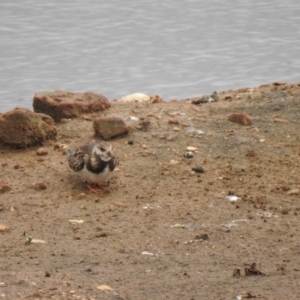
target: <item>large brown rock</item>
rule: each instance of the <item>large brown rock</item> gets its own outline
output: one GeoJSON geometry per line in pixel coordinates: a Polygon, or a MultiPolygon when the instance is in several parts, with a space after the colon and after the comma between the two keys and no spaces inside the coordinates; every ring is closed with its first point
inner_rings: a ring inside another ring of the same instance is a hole
{"type": "Polygon", "coordinates": [[[64,118],[71,118],[78,117],[80,114],[85,113],[95,112],[104,110],[110,107],[110,104],[107,98],[102,95],[90,92],[82,93],[75,93],[63,91],[56,91],[52,92],[36,93],[33,100],[33,107],[35,112],[43,113],[50,116],[57,122],[64,118]]]}
{"type": "Polygon", "coordinates": [[[15,147],[22,148],[29,146],[36,145],[40,145],[47,139],[52,139],[56,137],[56,128],[54,125],[54,121],[48,116],[32,112],[28,109],[22,108],[16,108],[12,110],[0,115],[0,141],[5,144],[8,144],[15,147]]]}
{"type": "Polygon", "coordinates": [[[95,131],[96,136],[98,136],[105,140],[107,140],[111,139],[120,135],[126,134],[129,130],[128,126],[125,123],[122,118],[111,116],[107,116],[109,117],[98,117],[94,119],[93,127],[95,131]]]}

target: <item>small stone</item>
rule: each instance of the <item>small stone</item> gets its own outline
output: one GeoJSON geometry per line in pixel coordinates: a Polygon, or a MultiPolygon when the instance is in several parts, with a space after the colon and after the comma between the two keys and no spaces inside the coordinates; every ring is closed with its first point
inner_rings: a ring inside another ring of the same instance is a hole
{"type": "Polygon", "coordinates": [[[39,154],[40,156],[48,154],[48,150],[46,148],[42,147],[38,149],[37,150],[36,152],[38,156],[39,154]]]}
{"type": "Polygon", "coordinates": [[[300,192],[300,190],[298,189],[294,189],[290,190],[286,193],[289,195],[298,195],[300,192]]]}
{"type": "Polygon", "coordinates": [[[191,170],[197,173],[204,173],[204,171],[203,167],[199,166],[201,167],[193,167],[191,170]]]}
{"type": "Polygon", "coordinates": [[[178,132],[179,131],[181,130],[177,127],[174,127],[173,130],[174,131],[178,132]]]}
{"type": "Polygon", "coordinates": [[[37,191],[43,190],[47,189],[47,187],[45,183],[36,183],[32,185],[33,189],[35,189],[37,191]]]}
{"type": "Polygon", "coordinates": [[[288,120],[278,118],[274,118],[273,121],[279,123],[289,123],[289,121],[286,121],[288,120]]]}
{"type": "Polygon", "coordinates": [[[3,225],[0,224],[0,231],[1,233],[9,231],[9,228],[7,226],[3,225]]]}
{"type": "Polygon", "coordinates": [[[228,116],[228,120],[231,122],[239,124],[239,125],[248,126],[252,124],[252,122],[249,116],[245,114],[241,113],[233,113],[228,116]]]}
{"type": "Polygon", "coordinates": [[[189,146],[185,149],[188,151],[194,152],[199,149],[197,147],[189,146]]]}
{"type": "Polygon", "coordinates": [[[173,118],[174,119],[169,119],[168,122],[170,124],[174,124],[175,125],[179,124],[179,121],[177,119],[173,118]]]}
{"type": "Polygon", "coordinates": [[[184,157],[187,158],[193,158],[194,157],[194,153],[190,151],[186,151],[188,152],[185,152],[184,157]]]}
{"type": "Polygon", "coordinates": [[[170,163],[170,165],[174,165],[179,163],[179,162],[175,160],[171,160],[170,163]]]}
{"type": "Polygon", "coordinates": [[[11,188],[8,184],[2,183],[0,183],[0,193],[4,193],[10,190],[11,188]]]}

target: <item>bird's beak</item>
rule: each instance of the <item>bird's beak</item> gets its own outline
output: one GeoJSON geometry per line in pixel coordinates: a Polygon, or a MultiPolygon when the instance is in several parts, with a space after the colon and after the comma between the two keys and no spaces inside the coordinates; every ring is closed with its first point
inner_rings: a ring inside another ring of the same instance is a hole
{"type": "Polygon", "coordinates": [[[109,151],[108,154],[109,157],[113,157],[114,156],[113,151],[109,151]]]}

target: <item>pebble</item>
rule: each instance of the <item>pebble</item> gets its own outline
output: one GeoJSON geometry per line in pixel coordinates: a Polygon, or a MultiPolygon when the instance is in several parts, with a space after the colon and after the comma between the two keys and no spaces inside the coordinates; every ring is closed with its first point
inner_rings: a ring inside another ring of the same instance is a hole
{"type": "Polygon", "coordinates": [[[37,148],[36,154],[41,156],[44,155],[48,154],[48,150],[46,148],[42,147],[38,149],[37,148]]]}
{"type": "Polygon", "coordinates": [[[173,131],[179,131],[181,130],[177,127],[175,127],[174,126],[173,131]]]}
{"type": "Polygon", "coordinates": [[[300,190],[298,189],[293,189],[289,191],[286,193],[289,195],[298,195],[300,192],[300,190]]]}
{"type": "Polygon", "coordinates": [[[204,171],[203,167],[199,166],[201,167],[195,167],[191,169],[193,171],[197,173],[204,173],[204,171]]]}
{"type": "Polygon", "coordinates": [[[189,146],[185,149],[188,151],[194,152],[199,149],[197,147],[189,146]]]}
{"type": "Polygon", "coordinates": [[[184,153],[184,157],[187,158],[193,158],[194,157],[194,153],[190,151],[188,151],[184,153]]]}
{"type": "Polygon", "coordinates": [[[45,183],[36,183],[31,186],[37,191],[43,190],[47,189],[47,187],[45,183]]]}
{"type": "Polygon", "coordinates": [[[6,232],[10,229],[8,227],[4,225],[0,225],[0,232],[6,232]]]}

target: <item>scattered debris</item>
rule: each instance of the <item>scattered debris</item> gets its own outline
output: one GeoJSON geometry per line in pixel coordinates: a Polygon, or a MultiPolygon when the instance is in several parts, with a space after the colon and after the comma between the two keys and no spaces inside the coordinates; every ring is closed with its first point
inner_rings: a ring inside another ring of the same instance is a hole
{"type": "Polygon", "coordinates": [[[257,298],[256,296],[251,294],[252,293],[246,292],[245,292],[241,293],[242,294],[236,296],[236,299],[239,300],[246,299],[257,298]]]}
{"type": "Polygon", "coordinates": [[[32,187],[34,190],[39,191],[47,189],[47,187],[45,183],[36,183],[32,185],[32,187]]]}
{"type": "Polygon", "coordinates": [[[186,158],[193,158],[194,157],[194,153],[190,151],[186,151],[183,156],[186,158]]]}
{"type": "Polygon", "coordinates": [[[140,130],[144,131],[148,131],[150,127],[151,123],[149,119],[145,118],[140,118],[139,123],[140,124],[136,127],[140,130]]]}
{"type": "Polygon", "coordinates": [[[68,149],[68,145],[67,144],[63,144],[63,143],[58,142],[54,144],[54,149],[57,150],[64,152],[64,151],[68,149]]]}
{"type": "Polygon", "coordinates": [[[190,127],[187,127],[186,131],[189,133],[195,133],[199,135],[204,134],[204,132],[200,130],[196,129],[192,126],[188,126],[190,127]]]}
{"type": "Polygon", "coordinates": [[[241,275],[241,269],[240,268],[236,268],[235,270],[234,268],[233,276],[236,277],[240,277],[241,275]]]}
{"type": "Polygon", "coordinates": [[[33,239],[31,236],[27,236],[29,237],[26,237],[25,244],[27,245],[31,244],[31,243],[33,239]]]}
{"type": "Polygon", "coordinates": [[[4,193],[10,190],[11,190],[11,188],[8,184],[2,183],[0,183],[0,193],[4,193]]]}
{"type": "Polygon", "coordinates": [[[201,97],[195,98],[192,100],[192,104],[197,104],[195,105],[211,102],[217,102],[219,101],[219,97],[216,91],[214,92],[210,95],[204,95],[201,97]]]}
{"type": "Polygon", "coordinates": [[[8,227],[4,225],[0,225],[0,233],[6,232],[10,230],[9,229],[8,227]]]}
{"type": "Polygon", "coordinates": [[[186,225],[185,224],[181,224],[177,223],[177,224],[170,226],[173,228],[186,228],[186,225]]]}
{"type": "Polygon", "coordinates": [[[209,237],[207,233],[202,233],[204,234],[196,235],[194,239],[197,240],[209,240],[209,237]]]}
{"type": "Polygon", "coordinates": [[[223,225],[224,227],[229,228],[230,228],[238,225],[236,224],[239,222],[247,222],[247,219],[235,219],[237,220],[233,220],[228,223],[223,225]]]}
{"type": "Polygon", "coordinates": [[[82,224],[86,221],[82,220],[78,220],[72,219],[74,220],[70,220],[68,221],[72,224],[82,224]]]}
{"type": "Polygon", "coordinates": [[[37,239],[33,239],[32,238],[31,243],[40,244],[45,244],[47,243],[43,240],[37,239]]]}
{"type": "Polygon", "coordinates": [[[245,268],[245,276],[252,276],[252,275],[256,276],[258,275],[265,276],[265,273],[260,272],[262,271],[257,270],[256,265],[256,263],[252,263],[249,268],[245,268]]]}
{"type": "Polygon", "coordinates": [[[110,286],[106,285],[102,285],[95,287],[99,290],[104,291],[113,291],[113,290],[110,286]]]}
{"type": "Polygon", "coordinates": [[[198,148],[197,147],[189,146],[187,147],[186,148],[187,151],[194,152],[198,150],[198,148]]]}
{"type": "Polygon", "coordinates": [[[48,150],[46,148],[42,147],[40,149],[39,147],[36,151],[36,154],[40,156],[48,154],[48,150]]]}
{"type": "Polygon", "coordinates": [[[225,197],[227,199],[232,202],[234,202],[241,199],[241,198],[238,197],[234,195],[229,195],[225,197]]]}
{"type": "Polygon", "coordinates": [[[199,166],[201,167],[193,167],[191,170],[197,173],[204,173],[204,171],[203,167],[199,166]]]}
{"type": "Polygon", "coordinates": [[[140,254],[145,255],[154,256],[158,256],[158,254],[149,252],[148,251],[144,251],[140,254]]]}
{"type": "Polygon", "coordinates": [[[130,116],[128,119],[131,121],[139,121],[139,118],[134,116],[130,116]]]}
{"type": "Polygon", "coordinates": [[[289,190],[287,193],[289,195],[298,195],[300,192],[300,190],[296,188],[296,189],[289,190]]]}
{"type": "Polygon", "coordinates": [[[282,123],[289,123],[289,121],[284,119],[276,118],[275,119],[274,117],[273,122],[282,123]]]}

